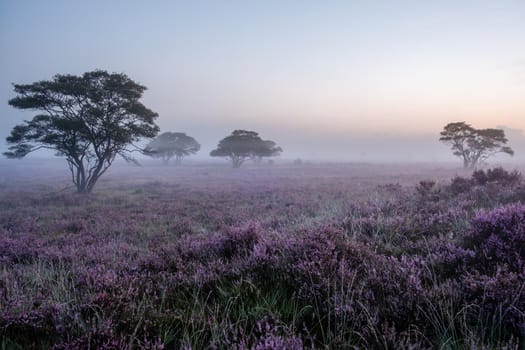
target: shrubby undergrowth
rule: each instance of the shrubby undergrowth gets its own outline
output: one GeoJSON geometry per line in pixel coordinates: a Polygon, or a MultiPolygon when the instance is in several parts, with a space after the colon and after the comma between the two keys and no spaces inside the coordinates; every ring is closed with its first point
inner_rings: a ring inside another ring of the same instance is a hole
{"type": "Polygon", "coordinates": [[[0,325],[2,349],[314,349],[521,349],[525,345],[525,192],[520,174],[497,168],[439,183],[425,179],[416,186],[382,185],[366,200],[351,201],[338,183],[316,187],[300,185],[269,189],[262,185],[249,191],[159,191],[155,187],[93,195],[87,198],[67,194],[39,195],[6,193],[0,201],[0,325]]]}

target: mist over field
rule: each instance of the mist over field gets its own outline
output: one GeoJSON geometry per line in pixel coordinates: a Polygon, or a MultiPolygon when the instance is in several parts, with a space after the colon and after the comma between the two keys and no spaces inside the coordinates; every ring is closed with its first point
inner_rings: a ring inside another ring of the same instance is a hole
{"type": "Polygon", "coordinates": [[[221,349],[268,349],[375,348],[384,343],[393,348],[437,348],[450,342],[461,348],[481,347],[521,349],[523,340],[520,336],[525,300],[522,294],[524,253],[525,193],[522,175],[507,164],[504,168],[485,168],[476,172],[453,163],[377,163],[295,162],[283,159],[272,164],[247,163],[237,170],[226,162],[189,160],[177,166],[146,158],[141,167],[118,160],[100,180],[91,194],[76,194],[62,159],[0,160],[0,302],[0,337],[3,348],[114,349],[205,349],[211,345],[221,349]]]}
{"type": "MultiPolygon", "coordinates": [[[[148,6],[135,2],[124,7],[119,1],[109,4],[101,1],[79,4],[56,0],[51,3],[4,1],[0,5],[0,80],[0,139],[4,140],[15,125],[35,115],[30,111],[17,111],[6,104],[14,95],[12,85],[49,79],[56,74],[77,74],[96,69],[125,73],[148,88],[143,99],[146,106],[159,113],[158,124],[162,131],[179,131],[192,135],[204,146],[196,156],[204,159],[222,137],[236,129],[254,130],[283,146],[283,157],[352,161],[448,161],[454,158],[445,146],[437,142],[441,129],[449,122],[464,121],[478,128],[506,127],[523,131],[525,56],[523,41],[523,4],[519,1],[423,4],[411,0],[398,5],[385,0],[374,4],[335,1],[324,5],[311,0],[300,4],[295,2],[245,3],[241,1],[185,3],[164,1],[148,6]]],[[[523,156],[523,133],[509,143],[516,148],[516,158],[523,156]]],[[[5,152],[7,145],[0,141],[0,150],[5,152]]]]}
{"type": "MultiPolygon", "coordinates": [[[[359,135],[347,134],[343,135],[311,133],[305,135],[292,133],[286,130],[275,130],[271,130],[263,134],[269,135],[281,145],[284,151],[277,159],[277,161],[290,161],[298,158],[308,161],[319,162],[410,163],[457,163],[459,159],[452,155],[449,147],[439,142],[439,133],[397,135],[386,133],[378,133],[367,135],[359,135]]],[[[202,145],[201,150],[187,159],[203,162],[226,163],[226,161],[210,158],[209,153],[217,144],[220,138],[235,128],[225,129],[222,135],[214,129],[184,129],[189,135],[193,135],[202,145]]],[[[515,151],[515,156],[497,155],[491,161],[497,164],[522,164],[525,160],[525,135],[521,129],[513,129],[503,126],[497,126],[506,132],[508,143],[515,151]]],[[[33,154],[27,159],[55,159],[53,152],[44,150],[38,153],[33,154]]],[[[136,158],[143,161],[150,158],[137,154],[136,158]]],[[[12,162],[12,166],[17,166],[19,162],[12,162]]],[[[141,144],[147,144],[146,139],[141,144]]]]}
{"type": "Polygon", "coordinates": [[[265,0],[130,1],[1,0],[0,15],[0,350],[136,350],[258,350],[355,349],[524,350],[525,344],[525,2],[521,0],[483,1],[355,1],[265,0]]]}

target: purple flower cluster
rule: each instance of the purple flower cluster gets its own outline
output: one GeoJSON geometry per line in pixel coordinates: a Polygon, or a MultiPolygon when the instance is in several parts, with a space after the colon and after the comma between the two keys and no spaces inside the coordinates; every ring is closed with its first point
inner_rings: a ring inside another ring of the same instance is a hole
{"type": "Polygon", "coordinates": [[[523,272],[525,268],[525,205],[519,204],[512,204],[489,211],[482,211],[473,219],[471,232],[466,238],[468,246],[477,252],[480,268],[495,267],[501,264],[507,264],[510,270],[516,272],[523,272]]]}
{"type": "Polygon", "coordinates": [[[452,344],[477,348],[524,346],[525,329],[525,206],[514,203],[521,178],[496,170],[465,181],[455,179],[443,185],[427,180],[414,187],[386,184],[369,187],[366,193],[351,190],[351,179],[282,177],[280,184],[235,175],[235,187],[227,176],[219,184],[164,185],[161,191],[156,183],[135,185],[85,197],[66,193],[52,195],[3,191],[0,215],[0,338],[7,347],[46,349],[258,349],[375,348],[433,349],[452,344]],[[469,185],[459,191],[460,183],[469,185]]]}

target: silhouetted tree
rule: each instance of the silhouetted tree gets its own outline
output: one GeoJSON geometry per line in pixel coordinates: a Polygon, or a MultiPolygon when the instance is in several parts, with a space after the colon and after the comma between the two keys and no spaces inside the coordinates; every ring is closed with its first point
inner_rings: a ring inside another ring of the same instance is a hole
{"type": "Polygon", "coordinates": [[[176,160],[176,164],[180,164],[183,158],[186,156],[197,153],[200,149],[200,145],[194,138],[183,133],[171,132],[166,132],[159,135],[146,146],[144,153],[153,157],[162,159],[166,165],[173,156],[176,160]]]}
{"type": "Polygon", "coordinates": [[[55,75],[51,81],[41,81],[30,84],[14,84],[14,91],[19,95],[8,101],[10,105],[16,108],[43,111],[32,119],[14,127],[6,141],[12,145],[4,154],[10,158],[22,158],[31,152],[41,149],[51,149],[56,151],[56,155],[65,157],[78,192],[90,193],[99,178],[111,165],[117,155],[129,161],[134,161],[130,152],[140,149],[132,144],[144,137],[153,137],[160,131],[154,122],[158,115],[146,107],[139,101],[146,87],[138,84],[124,74],[109,73],[100,69],[79,76],[71,75],[55,75]]]}
{"type": "Polygon", "coordinates": [[[454,122],[446,125],[440,134],[441,136],[439,140],[451,146],[454,155],[461,157],[465,168],[473,168],[490,157],[498,153],[506,153],[513,156],[514,152],[510,147],[504,145],[508,142],[505,136],[504,131],[500,129],[476,129],[464,122],[454,122]]]}
{"type": "Polygon", "coordinates": [[[282,149],[281,148],[277,146],[275,142],[270,140],[261,140],[258,145],[257,148],[251,157],[256,163],[261,163],[261,162],[264,157],[271,157],[279,155],[282,151],[282,149]]]}
{"type": "Polygon", "coordinates": [[[242,130],[234,130],[232,134],[226,137],[219,142],[217,149],[211,151],[210,155],[214,157],[228,157],[232,162],[233,167],[236,168],[240,167],[246,159],[260,159],[264,157],[270,157],[279,155],[283,150],[277,146],[275,142],[268,140],[263,140],[259,137],[258,132],[242,130]]]}

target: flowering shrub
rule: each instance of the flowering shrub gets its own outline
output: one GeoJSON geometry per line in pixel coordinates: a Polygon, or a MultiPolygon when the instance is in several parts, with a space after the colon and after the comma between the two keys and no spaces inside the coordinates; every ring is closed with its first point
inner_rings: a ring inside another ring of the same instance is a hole
{"type": "Polygon", "coordinates": [[[304,345],[302,339],[295,335],[284,327],[276,325],[276,322],[268,319],[264,319],[256,322],[255,330],[251,335],[247,335],[243,329],[238,329],[237,332],[232,339],[224,341],[224,345],[231,349],[238,350],[271,350],[276,349],[305,350],[312,347],[304,345]]]}
{"type": "Polygon", "coordinates": [[[315,349],[319,348],[350,349],[386,348],[425,349],[467,346],[481,348],[518,348],[524,346],[525,274],[525,206],[514,203],[522,186],[519,174],[495,169],[476,173],[470,178],[423,181],[412,178],[404,183],[389,184],[390,176],[373,178],[363,173],[356,180],[334,165],[328,169],[337,175],[315,174],[304,177],[294,174],[272,166],[271,176],[258,172],[248,176],[230,173],[215,176],[195,170],[175,184],[157,181],[116,186],[106,193],[95,193],[85,198],[68,194],[41,194],[0,188],[0,320],[0,338],[7,348],[66,349],[315,349]]]}
{"type": "Polygon", "coordinates": [[[525,205],[517,204],[512,204],[503,207],[488,211],[482,211],[472,220],[472,228],[469,234],[465,236],[466,246],[475,251],[476,251],[477,267],[483,271],[489,270],[493,270],[498,266],[505,264],[509,267],[510,271],[517,272],[523,272],[525,260],[525,205]]]}
{"type": "Polygon", "coordinates": [[[505,186],[515,186],[521,183],[522,177],[520,173],[516,170],[509,172],[501,167],[497,167],[491,169],[474,171],[472,175],[472,180],[479,185],[485,185],[488,183],[496,183],[505,186]]]}
{"type": "Polygon", "coordinates": [[[486,328],[497,328],[497,332],[519,335],[523,335],[525,331],[525,273],[518,274],[509,271],[504,267],[500,267],[491,275],[468,274],[463,277],[462,284],[464,286],[466,295],[466,301],[478,307],[476,316],[486,328]]]}
{"type": "Polygon", "coordinates": [[[471,180],[472,179],[468,179],[461,177],[457,176],[452,179],[450,184],[448,188],[449,188],[449,191],[456,195],[470,191],[474,184],[471,180]]]}

